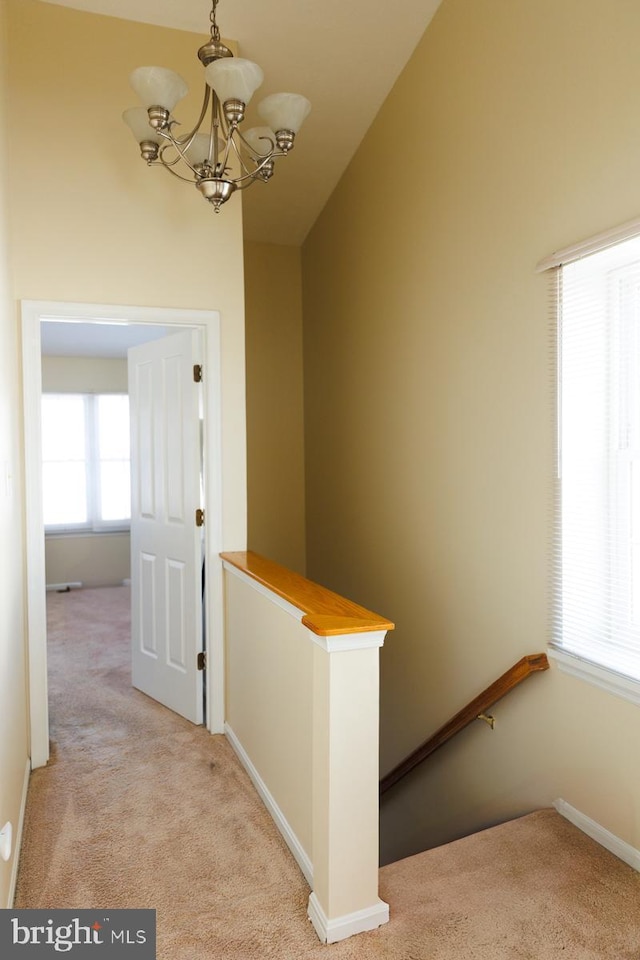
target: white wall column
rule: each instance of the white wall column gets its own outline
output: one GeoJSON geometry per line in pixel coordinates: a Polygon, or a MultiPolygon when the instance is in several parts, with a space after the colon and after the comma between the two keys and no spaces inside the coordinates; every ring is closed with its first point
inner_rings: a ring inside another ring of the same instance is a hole
{"type": "Polygon", "coordinates": [[[314,642],[313,697],[313,745],[312,758],[313,800],[312,821],[314,888],[309,899],[308,914],[321,940],[330,943],[379,926],[389,920],[389,907],[378,896],[378,807],[379,653],[386,631],[327,637],[310,634],[314,642]]]}

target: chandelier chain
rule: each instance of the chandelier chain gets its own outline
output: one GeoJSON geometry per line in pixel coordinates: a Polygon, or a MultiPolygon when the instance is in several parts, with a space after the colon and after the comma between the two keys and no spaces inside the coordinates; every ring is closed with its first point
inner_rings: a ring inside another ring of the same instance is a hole
{"type": "Polygon", "coordinates": [[[219,28],[216,21],[216,10],[219,0],[212,0],[212,9],[210,13],[210,21],[211,25],[210,34],[212,41],[220,41],[220,33],[219,28]]]}

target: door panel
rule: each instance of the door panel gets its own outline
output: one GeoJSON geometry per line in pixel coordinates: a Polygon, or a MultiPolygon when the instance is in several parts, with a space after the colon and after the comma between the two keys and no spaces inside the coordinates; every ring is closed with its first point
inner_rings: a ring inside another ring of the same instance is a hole
{"type": "Polygon", "coordinates": [[[132,571],[132,685],[196,724],[203,721],[203,673],[197,669],[197,655],[203,648],[201,579],[202,535],[195,522],[195,511],[201,504],[200,482],[201,468],[199,406],[199,385],[193,381],[193,366],[200,356],[199,332],[188,330],[129,350],[129,379],[132,451],[132,507],[131,530],[132,571]]]}

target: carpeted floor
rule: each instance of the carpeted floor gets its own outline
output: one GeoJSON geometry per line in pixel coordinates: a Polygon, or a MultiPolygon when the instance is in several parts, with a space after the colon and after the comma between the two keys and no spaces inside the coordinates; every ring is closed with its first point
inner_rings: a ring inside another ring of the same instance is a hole
{"type": "Polygon", "coordinates": [[[247,960],[251,958],[359,960],[553,960],[640,960],[640,876],[548,809],[381,869],[380,894],[391,906],[391,922],[381,929],[329,947],[320,944],[306,916],[308,887],[224,737],[208,735],[130,687],[128,589],[116,587],[49,595],[48,602],[52,761],[32,774],[16,900],[16,907],[149,907],[157,910],[159,960],[247,960]]]}

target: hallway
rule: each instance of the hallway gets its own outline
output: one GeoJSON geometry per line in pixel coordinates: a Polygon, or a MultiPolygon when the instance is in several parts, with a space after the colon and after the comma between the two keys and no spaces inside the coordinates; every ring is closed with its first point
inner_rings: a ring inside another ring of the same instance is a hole
{"type": "Polygon", "coordinates": [[[52,761],[32,774],[16,903],[17,907],[144,907],[157,909],[158,955],[167,959],[267,956],[272,949],[282,956],[283,944],[293,935],[301,941],[293,951],[321,949],[306,916],[308,887],[224,737],[212,736],[131,688],[129,642],[130,623],[128,587],[111,587],[48,594],[49,662],[52,761]]]}
{"type": "Polygon", "coordinates": [[[209,735],[131,688],[129,662],[129,593],[127,587],[76,590],[48,596],[52,761],[32,774],[15,906],[19,908],[156,908],[159,960],[328,960],[462,960],[468,956],[480,960],[555,960],[636,960],[640,955],[637,910],[640,894],[640,876],[552,811],[544,810],[384,868],[380,874],[381,896],[392,905],[389,925],[329,947],[320,944],[306,914],[308,887],[274,825],[224,737],[209,735]]]}

